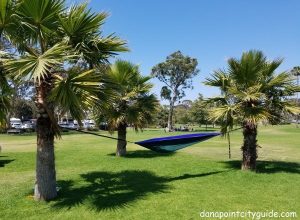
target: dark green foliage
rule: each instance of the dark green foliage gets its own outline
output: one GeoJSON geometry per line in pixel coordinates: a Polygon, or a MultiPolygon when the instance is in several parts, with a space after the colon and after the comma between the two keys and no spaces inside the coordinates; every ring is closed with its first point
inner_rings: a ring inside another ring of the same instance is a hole
{"type": "Polygon", "coordinates": [[[210,111],[209,105],[204,100],[203,96],[200,93],[198,99],[193,102],[191,106],[190,112],[191,120],[199,125],[206,125],[210,122],[209,119],[209,109],[210,111]]]}
{"type": "Polygon", "coordinates": [[[169,111],[167,107],[162,105],[159,105],[157,108],[157,110],[154,116],[154,121],[155,125],[156,125],[162,128],[166,128],[168,123],[168,113],[169,111]]]}
{"type": "Polygon", "coordinates": [[[103,77],[107,85],[104,82],[104,86],[109,87],[111,95],[110,100],[108,100],[106,104],[100,105],[98,110],[100,117],[107,120],[109,128],[113,131],[113,130],[117,129],[120,124],[125,124],[133,127],[137,130],[146,127],[150,123],[151,123],[155,114],[158,102],[154,94],[149,94],[153,84],[149,83],[150,77],[140,75],[138,66],[126,61],[118,60],[111,66],[103,77]]]}

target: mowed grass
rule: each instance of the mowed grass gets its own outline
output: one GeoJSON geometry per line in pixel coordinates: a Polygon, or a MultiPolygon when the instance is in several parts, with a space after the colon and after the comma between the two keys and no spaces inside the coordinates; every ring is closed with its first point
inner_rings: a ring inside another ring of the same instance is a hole
{"type": "MultiPolygon", "coordinates": [[[[240,171],[241,148],[242,140],[241,131],[236,131],[231,135],[232,153],[232,159],[228,160],[228,151],[227,140],[217,137],[190,147],[173,154],[159,154],[130,143],[128,145],[128,157],[119,159],[114,156],[116,141],[89,135],[73,133],[63,135],[62,140],[56,140],[56,163],[57,179],[60,189],[58,198],[54,201],[48,202],[35,202],[32,198],[33,186],[35,178],[35,145],[36,137],[32,135],[0,135],[0,143],[2,150],[0,157],[0,219],[200,219],[199,213],[204,210],[209,211],[296,211],[300,219],[300,163],[300,130],[291,125],[285,126],[268,126],[259,128],[259,160],[257,173],[240,171]]],[[[128,140],[134,141],[168,135],[174,135],[179,133],[166,134],[161,130],[146,130],[139,134],[129,129],[128,140]]]]}

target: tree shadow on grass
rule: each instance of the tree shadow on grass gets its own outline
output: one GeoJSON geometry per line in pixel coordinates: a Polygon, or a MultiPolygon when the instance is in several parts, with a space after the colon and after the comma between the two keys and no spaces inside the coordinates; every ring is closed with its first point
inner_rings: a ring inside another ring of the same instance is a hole
{"type": "Polygon", "coordinates": [[[225,171],[219,171],[192,175],[188,174],[176,177],[163,177],[157,176],[153,173],[146,171],[130,170],[132,171],[124,171],[116,173],[110,172],[92,172],[80,175],[84,181],[80,186],[74,186],[74,182],[70,181],[58,181],[58,184],[61,188],[58,198],[53,206],[55,208],[71,208],[80,204],[84,204],[97,211],[112,210],[128,207],[134,201],[145,198],[150,194],[167,193],[171,187],[167,184],[173,181],[207,176],[219,173],[225,171]]]}
{"type": "Polygon", "coordinates": [[[3,157],[8,157],[6,156],[0,156],[0,162],[0,167],[5,167],[5,165],[10,163],[14,161],[14,159],[4,159],[6,160],[1,159],[3,157]]]}
{"type": "MultiPolygon", "coordinates": [[[[267,174],[278,173],[282,172],[287,173],[300,174],[300,163],[293,162],[275,161],[257,161],[257,173],[265,173],[267,174]]],[[[221,163],[225,163],[228,167],[236,169],[241,169],[241,161],[233,160],[235,161],[229,161],[223,162],[221,163]]]]}
{"type": "MultiPolygon", "coordinates": [[[[171,156],[175,154],[175,152],[165,153],[160,153],[149,150],[137,150],[135,151],[128,151],[125,157],[128,158],[149,158],[162,157],[166,157],[171,156]]],[[[110,156],[115,156],[115,153],[110,153],[112,154],[107,154],[110,156]]]]}

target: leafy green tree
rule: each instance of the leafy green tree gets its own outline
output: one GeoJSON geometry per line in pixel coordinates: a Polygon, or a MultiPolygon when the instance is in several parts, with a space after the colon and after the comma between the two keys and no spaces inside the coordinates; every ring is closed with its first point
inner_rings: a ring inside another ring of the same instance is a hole
{"type": "Polygon", "coordinates": [[[59,135],[59,129],[54,112],[55,107],[59,106],[70,112],[74,118],[80,121],[84,115],[84,110],[88,109],[97,98],[100,88],[99,84],[101,77],[97,70],[92,69],[84,72],[69,72],[64,69],[70,65],[75,65],[80,62],[91,68],[101,63],[106,63],[108,58],[117,52],[126,50],[125,43],[115,36],[102,37],[100,29],[106,17],[104,13],[94,13],[87,9],[86,4],[77,5],[66,9],[64,0],[22,0],[18,1],[8,0],[1,0],[0,15],[0,31],[1,37],[6,39],[18,52],[14,59],[5,62],[5,66],[11,77],[20,83],[33,82],[35,87],[35,100],[37,111],[37,152],[36,169],[35,200],[50,200],[57,197],[54,149],[54,137],[59,135]]]}
{"type": "Polygon", "coordinates": [[[168,119],[168,113],[169,111],[167,106],[161,105],[159,104],[157,107],[157,111],[155,112],[154,119],[154,124],[162,128],[166,128],[167,127],[168,119]]]}
{"type": "Polygon", "coordinates": [[[171,54],[172,55],[167,56],[166,61],[158,64],[152,68],[152,75],[161,81],[167,86],[163,86],[161,90],[161,97],[169,101],[170,105],[169,110],[168,125],[168,129],[172,131],[173,125],[173,112],[175,103],[185,96],[184,90],[192,87],[192,78],[197,75],[199,71],[197,68],[198,63],[197,59],[185,56],[179,51],[176,52],[171,54]]]}
{"type": "Polygon", "coordinates": [[[127,126],[132,126],[136,131],[145,127],[153,120],[158,102],[156,98],[153,94],[149,94],[152,84],[149,83],[150,77],[145,76],[141,76],[138,66],[126,61],[118,60],[109,68],[105,77],[104,77],[109,84],[110,90],[112,97],[105,105],[100,105],[99,114],[101,118],[106,118],[110,132],[117,130],[118,134],[118,140],[116,152],[116,156],[126,156],[126,140],[127,126]]]}
{"type": "Polygon", "coordinates": [[[242,170],[256,170],[257,150],[257,130],[259,122],[271,122],[280,120],[284,112],[299,113],[299,108],[289,101],[287,97],[295,94],[300,89],[294,83],[290,74],[286,72],[275,74],[275,71],[283,61],[279,59],[272,61],[267,61],[267,59],[261,51],[256,51],[252,50],[244,53],[240,59],[232,58],[228,60],[228,66],[226,70],[216,70],[211,77],[206,80],[206,85],[214,86],[220,88],[222,96],[210,99],[211,102],[215,102],[219,104],[212,112],[212,119],[221,121],[222,131],[223,135],[234,126],[235,122],[241,124],[243,128],[243,135],[244,137],[242,149],[243,158],[242,165],[242,170]]]}
{"type": "Polygon", "coordinates": [[[181,104],[174,107],[174,113],[175,123],[182,124],[189,124],[191,122],[190,117],[190,113],[189,115],[190,108],[184,105],[181,104]]]}
{"type": "Polygon", "coordinates": [[[210,107],[205,101],[203,97],[203,95],[199,94],[199,97],[192,103],[190,111],[191,119],[194,122],[200,125],[200,126],[204,124],[207,128],[207,124],[209,123],[209,113],[210,107]]]}
{"type": "Polygon", "coordinates": [[[36,117],[36,108],[33,101],[24,99],[18,99],[20,98],[16,99],[15,99],[10,110],[10,115],[13,117],[19,118],[22,120],[28,120],[36,117]]]}

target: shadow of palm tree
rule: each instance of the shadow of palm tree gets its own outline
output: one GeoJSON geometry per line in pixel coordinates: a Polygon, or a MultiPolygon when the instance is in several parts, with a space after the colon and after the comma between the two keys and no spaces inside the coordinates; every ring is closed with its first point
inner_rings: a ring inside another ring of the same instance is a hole
{"type": "MultiPolygon", "coordinates": [[[[269,174],[283,172],[287,173],[300,174],[300,163],[293,162],[275,161],[257,161],[257,173],[265,173],[269,174]]],[[[227,166],[228,167],[236,169],[241,169],[241,161],[233,160],[235,161],[229,161],[223,162],[221,163],[225,163],[227,166]]]]}
{"type": "Polygon", "coordinates": [[[126,207],[136,200],[141,199],[150,194],[157,193],[167,193],[171,187],[167,184],[173,181],[189,179],[190,178],[202,177],[219,173],[225,171],[212,172],[193,175],[186,174],[178,177],[160,177],[150,172],[146,171],[130,170],[132,171],[124,171],[116,173],[106,172],[92,172],[80,175],[85,182],[79,186],[74,186],[74,182],[70,181],[58,181],[58,184],[61,188],[58,198],[53,206],[55,208],[70,208],[77,205],[84,204],[98,211],[110,209],[117,209],[126,207]]]}
{"type": "MultiPolygon", "coordinates": [[[[147,158],[164,157],[171,156],[175,154],[175,152],[165,153],[160,153],[148,150],[138,150],[134,151],[128,151],[125,157],[128,158],[147,158]]],[[[110,156],[115,156],[115,153],[110,153],[112,154],[107,154],[110,156]]]]}
{"type": "Polygon", "coordinates": [[[10,163],[14,161],[14,159],[12,159],[6,160],[8,159],[2,160],[1,157],[8,157],[6,156],[0,156],[0,167],[4,167],[5,165],[10,163]]]}

